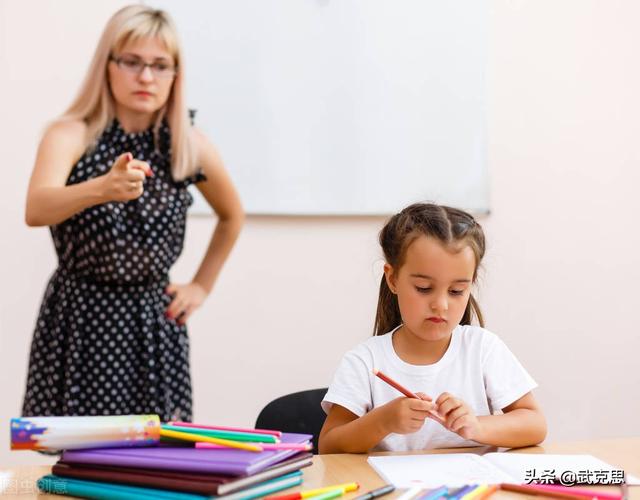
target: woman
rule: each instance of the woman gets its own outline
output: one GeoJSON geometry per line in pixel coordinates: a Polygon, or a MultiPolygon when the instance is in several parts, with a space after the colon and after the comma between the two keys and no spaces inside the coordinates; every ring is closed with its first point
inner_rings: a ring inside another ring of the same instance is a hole
{"type": "Polygon", "coordinates": [[[27,196],[26,221],[29,226],[50,226],[60,264],[47,287],[33,337],[23,415],[95,415],[156,413],[164,420],[191,420],[192,411],[188,337],[185,322],[206,298],[238,236],[244,217],[240,201],[216,151],[204,135],[191,126],[185,105],[183,60],[173,23],[165,12],[138,5],[121,8],[107,23],[81,91],[66,113],[47,129],[40,144],[27,196]],[[219,218],[205,257],[190,284],[169,283],[168,271],[182,251],[187,208],[193,202],[186,186],[194,182],[219,218]]]}

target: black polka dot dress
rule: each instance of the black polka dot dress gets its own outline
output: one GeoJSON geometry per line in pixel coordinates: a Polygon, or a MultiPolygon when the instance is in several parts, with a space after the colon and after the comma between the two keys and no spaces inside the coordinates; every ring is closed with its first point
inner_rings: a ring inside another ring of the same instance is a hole
{"type": "Polygon", "coordinates": [[[174,419],[191,420],[192,408],[187,328],[164,316],[171,299],[165,292],[170,268],[182,251],[187,210],[193,199],[186,187],[205,178],[200,173],[183,181],[173,182],[170,172],[170,132],[166,123],[161,127],[157,149],[152,130],[127,135],[116,120],[104,132],[93,149],[86,153],[72,169],[67,184],[76,184],[107,173],[117,157],[125,151],[150,164],[155,176],[145,178],[144,193],[138,199],[126,202],[111,202],[91,207],[52,227],[51,232],[60,263],[47,286],[35,329],[30,354],[27,385],[22,412],[24,416],[47,415],[106,415],[156,413],[165,421],[174,419]]]}

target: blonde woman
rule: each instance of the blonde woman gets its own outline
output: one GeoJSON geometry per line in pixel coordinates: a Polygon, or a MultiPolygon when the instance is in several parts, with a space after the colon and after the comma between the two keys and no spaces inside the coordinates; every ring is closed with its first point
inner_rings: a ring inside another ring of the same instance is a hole
{"type": "Polygon", "coordinates": [[[108,21],[80,92],[65,114],[49,127],[41,140],[28,191],[25,222],[31,226],[50,226],[60,264],[48,284],[33,337],[23,415],[95,415],[157,413],[163,419],[191,420],[192,412],[188,335],[185,323],[210,292],[242,226],[244,216],[240,201],[217,153],[205,136],[191,126],[184,99],[184,64],[173,23],[165,12],[138,5],[122,8],[108,21]],[[169,270],[182,251],[187,209],[193,200],[186,187],[194,182],[219,218],[209,247],[191,283],[177,284],[169,282],[169,270]]]}

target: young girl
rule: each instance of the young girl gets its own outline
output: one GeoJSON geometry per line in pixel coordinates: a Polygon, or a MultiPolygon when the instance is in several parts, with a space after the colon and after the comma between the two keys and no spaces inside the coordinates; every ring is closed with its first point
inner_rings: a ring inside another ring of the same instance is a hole
{"type": "Polygon", "coordinates": [[[461,210],[430,204],[414,204],[392,217],[379,234],[386,261],[380,291],[374,336],[346,354],[338,368],[322,404],[328,415],[319,438],[319,453],[357,453],[375,450],[401,451],[486,444],[503,447],[516,447],[537,444],[547,435],[545,419],[531,391],[537,385],[503,342],[494,334],[484,329],[482,315],[471,292],[485,248],[483,230],[473,217],[461,210]],[[420,399],[406,397],[374,375],[374,369],[379,370],[418,395],[420,399]],[[471,325],[473,313],[477,318],[481,327],[471,325]]]}

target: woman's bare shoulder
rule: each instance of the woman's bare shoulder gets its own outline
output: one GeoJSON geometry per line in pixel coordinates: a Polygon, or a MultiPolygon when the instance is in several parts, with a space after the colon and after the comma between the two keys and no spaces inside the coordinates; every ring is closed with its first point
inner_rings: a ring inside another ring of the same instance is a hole
{"type": "Polygon", "coordinates": [[[79,158],[83,153],[86,147],[87,130],[87,126],[85,122],[81,120],[59,119],[49,124],[46,128],[42,137],[41,144],[41,148],[59,152],[65,151],[67,155],[73,158],[79,158]]]}
{"type": "Polygon", "coordinates": [[[65,139],[69,141],[76,142],[80,141],[84,143],[87,132],[87,125],[83,120],[67,119],[59,119],[52,122],[46,127],[43,138],[50,137],[58,139],[65,139]]]}
{"type": "Polygon", "coordinates": [[[190,132],[191,138],[195,147],[197,155],[196,163],[206,170],[210,167],[215,168],[222,163],[218,150],[202,130],[195,127],[191,127],[190,132]]]}

